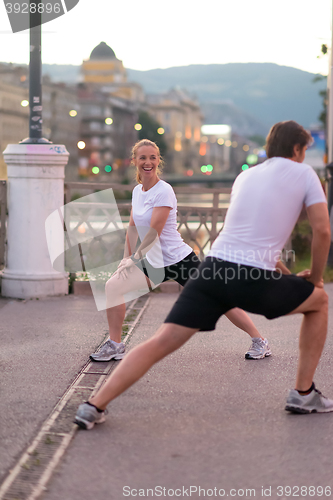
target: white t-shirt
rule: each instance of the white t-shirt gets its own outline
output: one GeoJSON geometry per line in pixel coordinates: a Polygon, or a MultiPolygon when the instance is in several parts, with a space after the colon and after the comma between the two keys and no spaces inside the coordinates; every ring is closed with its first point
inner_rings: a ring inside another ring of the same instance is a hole
{"type": "Polygon", "coordinates": [[[142,185],[138,184],[133,190],[132,197],[132,209],[133,219],[142,242],[147,232],[145,228],[150,227],[152,212],[154,207],[171,207],[169,215],[161,233],[158,242],[147,252],[146,257],[148,261],[153,267],[158,268],[165,267],[179,262],[192,252],[192,248],[184,242],[180,234],[177,230],[177,200],[171,185],[160,179],[152,188],[147,191],[142,191],[142,185]]]}
{"type": "Polygon", "coordinates": [[[232,262],[270,270],[276,269],[276,262],[280,259],[281,252],[297,221],[304,204],[308,206],[321,202],[326,203],[326,198],[318,177],[311,166],[280,157],[273,157],[255,167],[241,173],[236,179],[232,189],[230,206],[227,213],[223,230],[213,244],[209,254],[224,260],[232,262]]]}

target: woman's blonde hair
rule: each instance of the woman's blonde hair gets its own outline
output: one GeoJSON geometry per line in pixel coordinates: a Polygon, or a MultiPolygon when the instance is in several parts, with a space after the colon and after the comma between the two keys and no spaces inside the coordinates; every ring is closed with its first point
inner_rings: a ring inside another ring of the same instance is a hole
{"type": "MultiPolygon", "coordinates": [[[[135,165],[134,162],[138,149],[143,146],[151,146],[155,148],[159,157],[159,164],[157,168],[157,175],[161,175],[164,164],[164,162],[161,156],[159,147],[158,147],[156,143],[148,139],[143,139],[134,144],[134,145],[132,149],[131,160],[131,165],[135,165]]],[[[142,183],[138,169],[136,169],[136,179],[137,183],[141,184],[142,183]]]]}

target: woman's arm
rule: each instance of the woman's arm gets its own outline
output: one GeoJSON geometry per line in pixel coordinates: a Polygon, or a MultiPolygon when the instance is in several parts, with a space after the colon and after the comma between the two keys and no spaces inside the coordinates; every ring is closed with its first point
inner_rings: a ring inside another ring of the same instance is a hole
{"type": "Polygon", "coordinates": [[[126,235],[126,240],[125,245],[124,254],[123,258],[127,258],[131,256],[133,253],[135,249],[138,237],[138,235],[135,224],[133,219],[132,208],[131,210],[129,224],[128,229],[126,235]]]}
{"type": "Polygon", "coordinates": [[[152,248],[158,239],[164,227],[170,213],[171,207],[154,207],[152,213],[150,227],[146,235],[138,248],[133,256],[136,261],[142,258],[144,254],[152,248]]]}
{"type": "Polygon", "coordinates": [[[291,271],[283,264],[281,260],[279,260],[276,264],[276,269],[279,269],[282,273],[283,274],[291,274],[291,271]]]}
{"type": "MultiPolygon", "coordinates": [[[[153,247],[161,233],[169,215],[171,207],[155,207],[153,209],[150,226],[147,233],[139,247],[135,252],[132,259],[127,257],[122,260],[119,266],[117,271],[120,276],[124,279],[128,279],[128,271],[130,272],[135,265],[135,261],[141,260],[146,252],[153,247]]],[[[126,245],[127,248],[134,248],[130,245],[126,245]]]]}

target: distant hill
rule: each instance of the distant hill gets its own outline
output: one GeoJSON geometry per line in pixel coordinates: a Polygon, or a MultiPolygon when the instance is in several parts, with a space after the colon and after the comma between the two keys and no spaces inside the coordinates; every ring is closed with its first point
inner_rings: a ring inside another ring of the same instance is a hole
{"type": "MultiPolygon", "coordinates": [[[[128,70],[129,79],[136,81],[142,85],[146,92],[153,93],[163,92],[174,86],[178,85],[196,95],[200,103],[210,103],[223,104],[228,103],[247,113],[267,128],[277,121],[294,119],[307,128],[318,122],[318,118],[321,108],[321,100],[318,94],[326,85],[324,81],[313,83],[314,74],[292,68],[269,63],[231,63],[219,65],[194,65],[146,71],[128,70]]],[[[209,112],[206,118],[211,121],[209,112]]]]}
{"type": "MultiPolygon", "coordinates": [[[[128,79],[140,83],[147,93],[159,93],[167,91],[171,88],[178,86],[187,90],[197,97],[203,109],[206,123],[230,123],[238,133],[246,135],[256,133],[265,135],[272,124],[278,121],[293,119],[308,128],[318,123],[318,118],[322,104],[318,92],[326,86],[325,81],[313,83],[314,74],[289,67],[268,63],[231,63],[229,64],[201,65],[194,65],[142,71],[127,69],[128,79]]],[[[67,65],[50,65],[44,64],[43,73],[48,73],[53,80],[74,83],[79,81],[80,75],[80,67],[67,65]]]]}

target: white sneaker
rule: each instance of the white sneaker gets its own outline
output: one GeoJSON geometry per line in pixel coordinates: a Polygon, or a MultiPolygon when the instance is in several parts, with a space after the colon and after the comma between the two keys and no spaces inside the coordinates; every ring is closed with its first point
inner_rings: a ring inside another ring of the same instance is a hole
{"type": "Polygon", "coordinates": [[[81,404],[78,409],[75,417],[74,422],[82,428],[82,429],[89,430],[93,428],[95,424],[103,423],[105,420],[105,416],[106,410],[101,412],[97,410],[97,408],[85,402],[85,403],[81,404]]]}
{"type": "Polygon", "coordinates": [[[313,388],[311,392],[307,395],[301,396],[297,390],[290,390],[287,400],[285,410],[296,413],[303,413],[301,414],[310,413],[324,413],[333,411],[333,401],[322,395],[320,391],[315,388],[313,383],[313,388]]]}
{"type": "Polygon", "coordinates": [[[90,359],[94,361],[100,361],[102,362],[109,361],[112,359],[118,360],[122,359],[125,355],[125,344],[121,343],[116,345],[112,340],[108,339],[101,347],[99,351],[90,355],[90,359]]]}
{"type": "Polygon", "coordinates": [[[261,338],[252,338],[252,343],[248,351],[246,352],[245,357],[247,359],[261,359],[271,355],[271,350],[268,344],[268,340],[266,339],[262,340],[261,338]]]}

